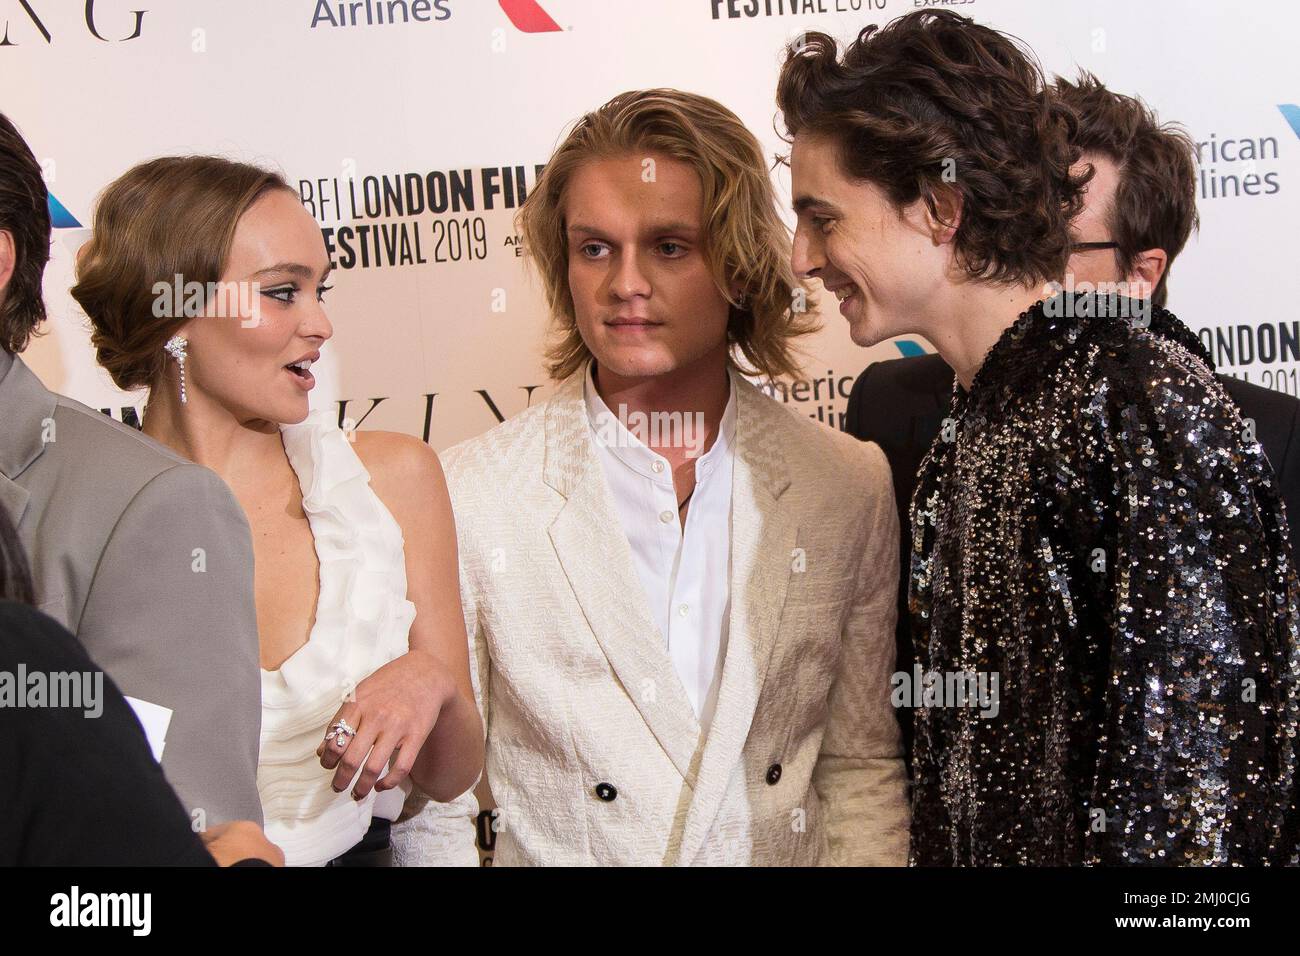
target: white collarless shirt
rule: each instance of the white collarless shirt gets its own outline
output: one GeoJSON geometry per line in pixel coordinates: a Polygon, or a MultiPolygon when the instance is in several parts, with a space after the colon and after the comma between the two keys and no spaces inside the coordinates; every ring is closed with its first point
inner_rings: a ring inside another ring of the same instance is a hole
{"type": "MultiPolygon", "coordinates": [[[[595,387],[592,362],[587,363],[584,392],[592,438],[656,626],[705,735],[715,710],[729,632],[731,511],[737,388],[729,370],[730,394],[715,443],[695,461],[695,488],[690,497],[684,529],[680,518],[670,462],[646,446],[605,404],[595,387]]],[[[684,438],[702,443],[707,438],[691,422],[684,438]]],[[[643,426],[625,414],[629,424],[640,430],[643,426]]]]}

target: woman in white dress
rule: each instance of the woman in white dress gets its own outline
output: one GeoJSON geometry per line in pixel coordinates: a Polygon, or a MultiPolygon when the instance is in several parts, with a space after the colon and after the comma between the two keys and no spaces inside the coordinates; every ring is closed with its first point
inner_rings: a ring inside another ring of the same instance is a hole
{"type": "MultiPolygon", "coordinates": [[[[288,865],[382,865],[387,862],[388,832],[413,784],[434,801],[449,802],[472,787],[482,771],[483,730],[471,686],[459,591],[454,521],[438,457],[424,441],[394,432],[341,432],[330,410],[309,411],[310,367],[333,332],[321,304],[331,266],[319,228],[281,176],[244,164],[200,156],[160,158],[133,168],[103,192],[96,211],[93,237],[79,255],[74,296],[90,317],[99,360],[120,388],[150,388],[142,431],[186,458],[209,467],[227,482],[244,509],[252,532],[263,695],[259,783],[268,837],[284,850],[288,865]]],[[[449,848],[448,863],[472,859],[473,847],[449,848]]]]}

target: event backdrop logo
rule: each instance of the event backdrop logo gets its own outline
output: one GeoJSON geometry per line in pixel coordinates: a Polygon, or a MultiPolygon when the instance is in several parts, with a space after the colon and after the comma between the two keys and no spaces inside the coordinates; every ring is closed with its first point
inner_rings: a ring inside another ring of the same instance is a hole
{"type": "Polygon", "coordinates": [[[499,5],[513,26],[525,33],[557,32],[563,30],[549,14],[545,11],[537,0],[499,0],[499,5]]]}
{"type": "Polygon", "coordinates": [[[449,20],[451,16],[450,0],[370,0],[317,0],[314,7],[310,29],[323,24],[334,27],[350,27],[403,24],[413,21],[423,23],[449,20]]]}
{"type": "MultiPolygon", "coordinates": [[[[713,20],[786,16],[808,16],[818,14],[871,13],[885,11],[889,0],[708,0],[713,20]]],[[[914,0],[916,7],[961,5],[974,2],[974,0],[914,0]]]]}
{"type": "MultiPolygon", "coordinates": [[[[38,14],[33,4],[36,0],[16,0],[19,6],[42,36],[47,44],[52,44],[53,38],[51,31],[38,14]]],[[[86,0],[84,7],[84,20],[86,28],[92,37],[103,42],[114,42],[102,35],[97,27],[95,12],[96,0],[86,0]]],[[[118,42],[133,40],[141,36],[145,10],[131,10],[135,17],[133,32],[126,36],[120,37],[118,42]]],[[[9,20],[5,19],[3,34],[0,38],[0,47],[19,45],[9,38],[9,20]]]]}
{"type": "MultiPolygon", "coordinates": [[[[1195,143],[1195,154],[1198,167],[1198,192],[1200,200],[1211,200],[1275,195],[1281,191],[1281,170],[1260,167],[1262,163],[1274,164],[1280,162],[1280,143],[1278,137],[1270,135],[1223,137],[1212,131],[1206,139],[1195,143]]],[[[1278,110],[1294,133],[1300,138],[1300,108],[1293,104],[1278,104],[1278,110]]]]}
{"type": "Polygon", "coordinates": [[[1296,134],[1300,139],[1300,107],[1295,104],[1280,104],[1278,107],[1292,129],[1296,134]]]}
{"type": "Polygon", "coordinates": [[[52,193],[49,193],[47,203],[53,229],[79,229],[83,226],[52,193]]]}
{"type": "MultiPolygon", "coordinates": [[[[444,21],[451,18],[450,0],[316,0],[310,25],[313,29],[319,26],[348,27],[405,24],[415,21],[422,22],[444,21]]],[[[539,0],[499,0],[499,6],[516,29],[526,33],[559,32],[563,29],[540,4],[539,0]]]]}
{"type": "Polygon", "coordinates": [[[332,266],[346,270],[472,262],[502,253],[513,260],[521,253],[512,226],[506,227],[504,219],[483,214],[507,213],[520,207],[545,166],[541,164],[323,177],[299,180],[298,191],[303,204],[320,225],[332,266]]]}
{"type": "MultiPolygon", "coordinates": [[[[1219,324],[1199,328],[1198,335],[1219,369],[1249,382],[1253,379],[1246,366],[1265,366],[1258,370],[1258,384],[1293,395],[1300,395],[1300,321],[1268,318],[1261,321],[1219,324]]],[[[1259,176],[1258,161],[1278,161],[1280,144],[1276,136],[1219,139],[1213,132],[1208,140],[1196,144],[1201,200],[1274,195],[1282,189],[1278,170],[1268,170],[1259,176]],[[1215,166],[1203,167],[1205,162],[1231,164],[1240,174],[1219,174],[1215,166]]],[[[1295,104],[1278,104],[1278,109],[1296,136],[1300,139],[1300,107],[1295,104]]]]}

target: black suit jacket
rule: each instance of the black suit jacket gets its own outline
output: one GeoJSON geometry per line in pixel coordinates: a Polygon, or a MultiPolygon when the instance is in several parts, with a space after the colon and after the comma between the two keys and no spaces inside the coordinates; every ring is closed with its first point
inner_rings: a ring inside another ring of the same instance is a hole
{"type": "MultiPolygon", "coordinates": [[[[86,707],[0,707],[0,867],[39,865],[70,866],[216,866],[216,862],[192,829],[190,817],[164,776],[135,713],[106,674],[102,677],[100,714],[88,718],[86,707]]],[[[28,606],[0,600],[0,672],[35,674],[92,674],[100,671],[71,633],[53,619],[28,606]]]]}
{"type": "MultiPolygon", "coordinates": [[[[896,670],[910,673],[916,658],[911,638],[907,604],[911,534],[909,509],[919,467],[948,412],[953,388],[953,372],[937,353],[874,363],[861,373],[852,388],[843,429],[861,440],[872,440],[881,446],[891,466],[900,523],[900,572],[896,670]]],[[[1300,466],[1295,461],[1300,452],[1300,399],[1222,374],[1218,376],[1244,418],[1254,419],[1257,438],[1275,472],[1288,515],[1293,554],[1297,552],[1300,528],[1300,466]]],[[[909,772],[912,752],[912,721],[900,718],[909,772]]]]}

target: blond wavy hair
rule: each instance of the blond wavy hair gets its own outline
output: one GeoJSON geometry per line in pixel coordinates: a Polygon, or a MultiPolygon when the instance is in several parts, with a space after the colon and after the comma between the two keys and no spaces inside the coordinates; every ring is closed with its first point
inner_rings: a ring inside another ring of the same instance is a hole
{"type": "Polygon", "coordinates": [[[791,270],[791,234],[777,211],[776,196],[760,145],[735,114],[710,98],[666,88],[625,92],[579,119],[550,159],[537,185],[521,206],[517,222],[528,255],[540,275],[551,315],[553,340],[546,349],[547,369],[554,380],[561,380],[581,369],[592,355],[579,334],[568,276],[568,244],[563,213],[565,188],[576,169],[590,160],[653,152],[663,153],[694,168],[702,185],[705,252],[716,285],[731,305],[727,330],[731,361],[743,374],[795,378],[801,372],[793,340],[818,330],[815,297],[791,270]],[[738,299],[730,293],[736,285],[742,290],[738,299]]]}

